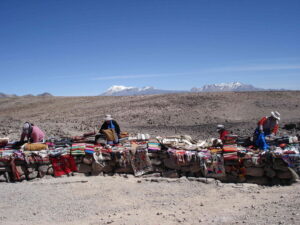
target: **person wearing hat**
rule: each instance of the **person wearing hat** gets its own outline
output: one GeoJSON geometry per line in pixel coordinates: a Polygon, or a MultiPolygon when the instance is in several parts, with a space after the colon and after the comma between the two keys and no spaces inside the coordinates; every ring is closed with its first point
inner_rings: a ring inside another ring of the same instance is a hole
{"type": "Polygon", "coordinates": [[[271,112],[271,115],[268,117],[264,117],[258,122],[258,126],[257,129],[259,133],[264,133],[265,136],[271,135],[274,136],[276,135],[278,131],[279,125],[278,126],[280,119],[280,113],[276,111],[275,112],[271,112]]]}
{"type": "Polygon", "coordinates": [[[253,140],[256,145],[257,146],[261,149],[265,150],[269,147],[267,143],[265,137],[267,136],[271,137],[276,135],[278,131],[280,118],[280,113],[276,111],[274,112],[272,111],[270,116],[268,117],[264,117],[258,122],[256,130],[255,129],[253,140]]]}
{"type": "Polygon", "coordinates": [[[217,125],[217,132],[218,132],[220,136],[219,139],[221,139],[223,142],[225,139],[225,138],[229,133],[225,128],[225,126],[221,124],[217,125]]]}
{"type": "Polygon", "coordinates": [[[120,127],[117,122],[113,119],[111,115],[107,114],[104,119],[104,122],[101,127],[99,133],[104,133],[101,131],[108,129],[113,129],[115,132],[117,136],[116,141],[115,139],[114,143],[118,143],[118,139],[120,138],[120,134],[121,132],[120,127]]]}
{"type": "Polygon", "coordinates": [[[28,141],[28,142],[33,143],[39,142],[43,142],[44,140],[45,135],[43,131],[38,127],[31,123],[27,122],[26,121],[23,125],[22,132],[20,140],[21,143],[23,143],[26,137],[28,141]]]}

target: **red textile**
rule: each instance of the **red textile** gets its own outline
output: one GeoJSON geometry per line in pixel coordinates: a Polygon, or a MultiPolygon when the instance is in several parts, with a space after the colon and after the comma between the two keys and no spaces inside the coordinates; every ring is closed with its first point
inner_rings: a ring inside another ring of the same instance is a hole
{"type": "Polygon", "coordinates": [[[50,160],[52,164],[54,173],[54,176],[57,177],[71,173],[77,171],[77,168],[76,163],[72,155],[62,155],[62,156],[56,157],[51,157],[50,160]]]}
{"type": "Polygon", "coordinates": [[[226,130],[222,130],[220,133],[220,137],[219,140],[220,138],[223,142],[225,139],[225,137],[230,133],[226,130]]]}

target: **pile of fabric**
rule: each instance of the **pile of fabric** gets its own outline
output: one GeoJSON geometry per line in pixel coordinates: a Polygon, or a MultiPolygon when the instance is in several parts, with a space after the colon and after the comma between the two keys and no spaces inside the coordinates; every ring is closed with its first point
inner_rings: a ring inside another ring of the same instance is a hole
{"type": "Polygon", "coordinates": [[[234,135],[228,135],[222,143],[217,139],[211,139],[203,141],[195,141],[188,135],[152,138],[147,134],[138,134],[121,138],[119,144],[109,145],[95,141],[95,137],[88,139],[81,136],[74,138],[51,139],[44,143],[26,144],[17,149],[14,142],[9,142],[9,138],[0,138],[0,172],[7,181],[18,181],[51,175],[56,177],[73,175],[75,173],[83,173],[87,175],[98,175],[104,173],[128,173],[140,176],[154,172],[160,176],[169,177],[191,176],[198,177],[211,177],[226,182],[247,182],[267,185],[272,184],[288,184],[294,181],[300,173],[300,160],[298,139],[294,137],[281,137],[269,142],[270,149],[266,151],[257,149],[248,144],[248,139],[241,139],[234,135]]]}

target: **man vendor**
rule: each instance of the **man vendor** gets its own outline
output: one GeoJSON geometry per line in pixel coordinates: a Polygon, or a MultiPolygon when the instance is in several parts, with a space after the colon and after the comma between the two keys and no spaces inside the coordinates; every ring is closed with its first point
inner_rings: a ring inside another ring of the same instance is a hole
{"type": "Polygon", "coordinates": [[[114,132],[114,140],[108,140],[109,145],[110,144],[113,143],[115,144],[119,142],[120,135],[121,131],[119,126],[117,122],[110,116],[112,115],[107,114],[104,119],[105,120],[100,129],[99,133],[103,133],[107,135],[106,130],[110,129],[111,130],[114,132]]]}
{"type": "Polygon", "coordinates": [[[28,141],[28,142],[33,143],[39,142],[43,142],[44,140],[45,135],[43,131],[38,127],[31,123],[27,122],[26,121],[23,125],[22,133],[21,135],[20,142],[23,143],[26,137],[28,141]]]}
{"type": "Polygon", "coordinates": [[[276,135],[278,131],[280,118],[280,113],[276,111],[275,112],[271,112],[271,115],[268,117],[264,117],[258,122],[257,127],[254,133],[254,140],[256,145],[260,148],[264,150],[268,147],[266,143],[265,137],[267,136],[271,137],[276,135]]]}

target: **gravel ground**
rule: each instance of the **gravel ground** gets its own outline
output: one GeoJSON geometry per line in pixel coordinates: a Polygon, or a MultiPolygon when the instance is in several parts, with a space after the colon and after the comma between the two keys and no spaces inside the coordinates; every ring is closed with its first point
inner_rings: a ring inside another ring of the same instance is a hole
{"type": "Polygon", "coordinates": [[[1,183],[1,209],[0,214],[1,224],[257,224],[299,224],[300,218],[300,184],[296,183],[291,186],[279,186],[267,187],[250,184],[227,184],[219,183],[209,180],[208,184],[195,181],[190,181],[186,178],[174,179],[158,178],[148,179],[129,176],[87,177],[79,175],[71,177],[40,179],[13,184],[1,183]]]}

